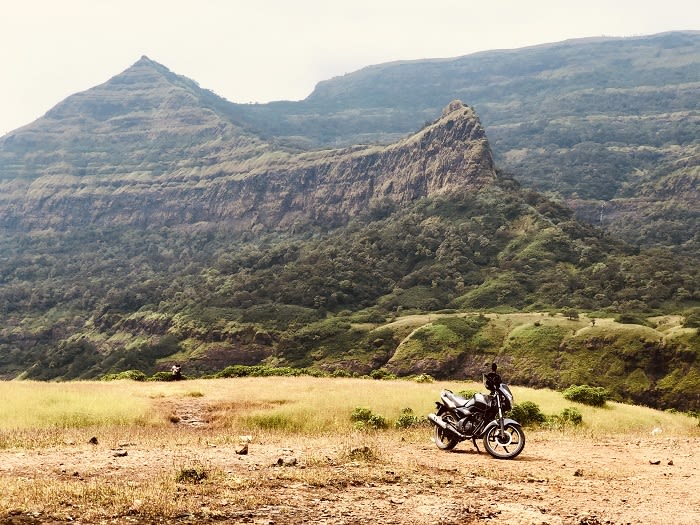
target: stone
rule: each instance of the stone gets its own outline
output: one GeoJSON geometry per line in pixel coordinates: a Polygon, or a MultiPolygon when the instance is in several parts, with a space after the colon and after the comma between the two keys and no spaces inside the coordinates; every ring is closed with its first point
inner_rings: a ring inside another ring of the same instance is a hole
{"type": "Polygon", "coordinates": [[[298,462],[297,458],[293,456],[286,456],[278,458],[276,465],[279,466],[289,467],[296,466],[298,462]]]}

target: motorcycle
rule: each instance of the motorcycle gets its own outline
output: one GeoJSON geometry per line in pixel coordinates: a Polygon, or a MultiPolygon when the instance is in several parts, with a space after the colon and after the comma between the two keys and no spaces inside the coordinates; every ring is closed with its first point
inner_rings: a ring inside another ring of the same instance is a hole
{"type": "Polygon", "coordinates": [[[480,452],[476,440],[483,437],[483,444],[489,454],[498,459],[513,459],[521,453],[525,445],[525,436],[521,425],[517,421],[503,416],[513,407],[513,395],[508,386],[502,382],[497,370],[497,365],[493,363],[491,372],[483,376],[485,386],[490,393],[486,395],[477,392],[472,398],[467,399],[448,390],[443,390],[436,404],[436,414],[430,413],[427,417],[434,426],[434,442],[440,450],[452,450],[459,442],[471,439],[475,448],[480,452]]]}

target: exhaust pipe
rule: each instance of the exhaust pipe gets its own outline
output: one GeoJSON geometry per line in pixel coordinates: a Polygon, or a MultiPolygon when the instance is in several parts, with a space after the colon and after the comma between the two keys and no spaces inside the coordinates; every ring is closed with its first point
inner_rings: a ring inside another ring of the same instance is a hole
{"type": "Polygon", "coordinates": [[[466,436],[461,433],[454,427],[448,423],[447,423],[441,418],[432,413],[427,416],[430,422],[439,427],[443,430],[449,433],[462,440],[466,439],[466,436]]]}

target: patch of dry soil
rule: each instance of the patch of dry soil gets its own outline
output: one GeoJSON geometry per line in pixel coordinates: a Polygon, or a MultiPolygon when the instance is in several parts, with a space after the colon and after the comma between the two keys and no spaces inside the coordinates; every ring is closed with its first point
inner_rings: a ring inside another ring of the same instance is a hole
{"type": "MultiPolygon", "coordinates": [[[[136,443],[124,444],[119,450],[100,444],[68,445],[51,450],[0,450],[0,478],[19,477],[34,480],[69,477],[100,484],[122,479],[142,483],[173,472],[174,458],[193,458],[222,474],[218,483],[233,479],[254,481],[255,504],[236,505],[218,495],[216,486],[207,492],[201,506],[175,516],[141,516],[136,508],[120,516],[105,516],[90,522],[123,524],[144,523],[191,523],[210,522],[276,524],[298,523],[339,524],[499,524],[700,524],[700,466],[697,452],[699,438],[670,439],[654,437],[632,442],[611,439],[600,441],[530,431],[524,452],[515,460],[497,460],[463,442],[452,452],[439,451],[429,440],[430,430],[426,428],[424,441],[410,442],[396,436],[385,444],[380,436],[354,439],[368,439],[368,454],[354,455],[343,445],[326,438],[315,440],[307,438],[299,442],[250,442],[247,455],[236,454],[237,445],[188,445],[180,447],[143,447],[136,443]]],[[[0,519],[3,523],[58,523],[62,521],[38,509],[28,513],[26,509],[7,512],[0,519]]],[[[87,523],[77,514],[71,522],[87,523]]]]}

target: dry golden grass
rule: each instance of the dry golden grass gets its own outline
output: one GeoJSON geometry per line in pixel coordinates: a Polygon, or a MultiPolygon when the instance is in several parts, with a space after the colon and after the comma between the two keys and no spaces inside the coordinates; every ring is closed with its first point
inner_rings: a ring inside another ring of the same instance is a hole
{"type": "MultiPolygon", "coordinates": [[[[332,493],[352,487],[398,487],[414,487],[417,493],[454,476],[454,466],[434,469],[433,461],[470,462],[477,458],[439,453],[430,442],[430,426],[377,431],[357,430],[349,416],[356,407],[366,407],[392,422],[408,407],[421,417],[432,411],[441,388],[479,390],[479,384],[464,382],[424,383],[343,378],[275,377],[183,381],[170,383],[142,382],[0,383],[0,429],[0,516],[28,515],[43,519],[96,521],[130,517],[146,520],[187,518],[202,521],[235,517],[237,512],[290,503],[287,499],[328,489],[332,493]],[[275,468],[275,461],[288,450],[302,461],[301,468],[275,468]],[[242,436],[250,436],[251,456],[235,455],[242,436]],[[123,449],[129,455],[118,459],[112,456],[123,449]],[[92,436],[100,438],[98,446],[87,443],[92,436]]],[[[580,429],[557,431],[527,429],[528,443],[534,454],[551,446],[567,450],[574,444],[610,439],[624,441],[650,436],[654,428],[662,429],[664,437],[689,440],[700,435],[696,418],[611,403],[607,408],[595,409],[578,405],[585,423],[580,429]]],[[[548,415],[572,405],[558,393],[514,387],[516,401],[532,400],[548,415]]],[[[512,475],[480,456],[468,475],[496,481],[512,475]]],[[[587,471],[603,480],[616,475],[597,465],[587,471]]],[[[633,467],[618,467],[618,473],[634,472],[633,467]]],[[[512,464],[527,470],[526,461],[512,464]]]]}
{"type": "MultiPolygon", "coordinates": [[[[446,388],[456,391],[483,389],[479,383],[458,381],[425,383],[400,380],[385,381],[351,378],[318,378],[302,376],[261,378],[207,379],[168,383],[131,381],[51,383],[27,382],[0,382],[0,428],[3,432],[0,447],[7,449],[9,436],[17,436],[16,446],[25,446],[32,442],[52,444],[51,440],[43,438],[31,440],[28,436],[67,435],[98,428],[115,435],[154,435],[159,439],[168,434],[179,416],[173,413],[174,407],[195,406],[199,415],[206,418],[208,430],[233,429],[242,433],[273,431],[302,435],[347,432],[354,428],[349,416],[356,407],[366,407],[390,421],[397,420],[404,408],[411,408],[416,415],[423,416],[432,411],[440,390],[446,388]]],[[[589,407],[568,401],[555,391],[513,387],[516,402],[531,401],[537,404],[545,414],[559,414],[565,407],[575,406],[583,415],[583,428],[594,434],[648,433],[658,426],[678,435],[694,435],[697,431],[697,419],[642,407],[609,402],[605,408],[589,407]]],[[[66,441],[53,439],[53,444],[66,441]]]]}

